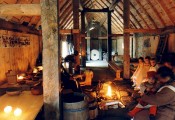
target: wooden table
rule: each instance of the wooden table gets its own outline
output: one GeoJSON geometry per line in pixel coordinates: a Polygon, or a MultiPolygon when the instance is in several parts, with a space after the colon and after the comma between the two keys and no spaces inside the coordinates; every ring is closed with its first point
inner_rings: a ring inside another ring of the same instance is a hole
{"type": "Polygon", "coordinates": [[[34,120],[41,109],[43,105],[43,95],[39,95],[39,96],[32,95],[30,91],[24,91],[18,96],[10,96],[6,94],[0,97],[0,120],[34,120]],[[21,109],[22,109],[22,113],[21,115],[16,117],[15,115],[14,117],[14,111],[17,107],[21,109]],[[12,111],[9,113],[5,113],[4,110],[4,108],[7,106],[12,106],[12,111]]]}

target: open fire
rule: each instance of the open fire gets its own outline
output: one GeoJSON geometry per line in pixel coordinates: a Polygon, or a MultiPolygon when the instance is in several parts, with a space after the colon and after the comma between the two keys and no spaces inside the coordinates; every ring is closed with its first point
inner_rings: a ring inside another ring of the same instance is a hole
{"type": "Polygon", "coordinates": [[[97,97],[100,102],[99,106],[100,106],[101,109],[105,109],[109,107],[112,108],[118,108],[118,106],[123,107],[121,108],[125,107],[122,103],[120,99],[121,98],[120,93],[117,86],[116,87],[115,83],[111,82],[107,82],[103,83],[99,83],[97,93],[97,97]]]}
{"type": "Polygon", "coordinates": [[[112,96],[112,92],[111,87],[109,84],[107,92],[107,96],[110,97],[112,96]]]}

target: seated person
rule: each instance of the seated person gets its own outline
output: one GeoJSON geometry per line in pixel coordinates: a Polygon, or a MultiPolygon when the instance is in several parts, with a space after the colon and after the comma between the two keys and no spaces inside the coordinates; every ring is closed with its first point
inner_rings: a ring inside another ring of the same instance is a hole
{"type": "MultiPolygon", "coordinates": [[[[156,82],[155,78],[156,72],[152,71],[148,71],[150,72],[147,72],[147,81],[142,83],[140,87],[140,91],[141,95],[146,94],[152,94],[156,92],[156,88],[154,88],[158,86],[156,86],[156,82]]],[[[149,108],[150,118],[152,120],[154,120],[156,114],[157,108],[158,107],[154,105],[150,105],[142,101],[139,101],[139,102],[134,109],[129,112],[128,115],[132,117],[134,117],[137,113],[143,109],[145,109],[149,108]]]]}
{"type": "Polygon", "coordinates": [[[150,63],[151,67],[150,65],[149,71],[155,71],[156,72],[159,67],[157,63],[155,58],[152,58],[150,59],[150,63]]]}
{"type": "Polygon", "coordinates": [[[77,80],[74,80],[71,75],[67,72],[63,66],[61,66],[61,79],[65,90],[66,89],[72,89],[73,91],[80,92],[81,91],[79,83],[78,84],[77,80]]]}
{"type": "MultiPolygon", "coordinates": [[[[147,95],[145,94],[141,97],[141,101],[143,101],[150,104],[158,106],[157,108],[156,119],[157,120],[175,120],[175,111],[174,113],[175,107],[175,81],[173,73],[171,69],[167,67],[160,67],[157,71],[156,75],[157,79],[161,84],[161,85],[160,89],[156,92],[156,94],[147,95]]],[[[149,110],[147,109],[143,109],[143,110],[139,112],[134,116],[134,120],[149,120],[149,110]]]]}

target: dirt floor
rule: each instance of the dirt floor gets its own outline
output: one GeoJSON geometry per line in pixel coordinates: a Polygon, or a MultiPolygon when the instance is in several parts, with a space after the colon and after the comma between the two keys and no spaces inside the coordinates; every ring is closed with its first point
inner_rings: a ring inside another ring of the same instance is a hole
{"type": "Polygon", "coordinates": [[[99,81],[107,82],[105,81],[113,81],[116,85],[117,86],[119,91],[123,93],[125,93],[121,95],[122,104],[123,103],[125,104],[125,108],[114,108],[116,109],[111,108],[107,110],[99,110],[99,114],[97,118],[95,119],[100,120],[130,120],[132,119],[127,116],[128,111],[134,107],[136,103],[134,99],[131,96],[134,91],[132,87],[131,88],[132,84],[129,80],[118,81],[114,80],[115,78],[115,73],[113,71],[106,67],[98,67],[100,68],[91,67],[94,73],[94,76],[92,84],[93,87],[88,88],[88,87],[83,88],[86,89],[90,89],[90,88],[94,89],[95,85],[96,87],[99,81]]]}

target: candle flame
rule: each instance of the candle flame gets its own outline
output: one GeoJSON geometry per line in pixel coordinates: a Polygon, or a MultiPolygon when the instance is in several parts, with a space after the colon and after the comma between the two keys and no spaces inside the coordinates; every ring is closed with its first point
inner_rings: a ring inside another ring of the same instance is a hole
{"type": "Polygon", "coordinates": [[[107,92],[107,96],[111,97],[112,95],[112,90],[110,85],[109,84],[107,92]]]}
{"type": "Polygon", "coordinates": [[[20,108],[16,108],[14,112],[15,117],[16,116],[20,116],[22,114],[22,110],[20,108]]]}
{"type": "Polygon", "coordinates": [[[12,107],[10,106],[6,106],[4,109],[5,114],[6,113],[10,113],[12,111],[12,107]]]}
{"type": "Polygon", "coordinates": [[[20,80],[24,79],[24,77],[22,76],[18,76],[19,81],[20,80]]]}

